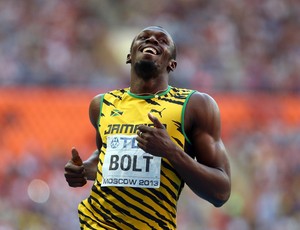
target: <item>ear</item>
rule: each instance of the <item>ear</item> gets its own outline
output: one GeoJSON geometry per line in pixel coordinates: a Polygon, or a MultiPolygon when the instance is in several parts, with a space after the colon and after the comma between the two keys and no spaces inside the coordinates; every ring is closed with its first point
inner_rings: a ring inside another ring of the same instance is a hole
{"type": "Polygon", "coordinates": [[[177,65],[177,64],[176,60],[172,59],[171,59],[167,68],[168,72],[173,71],[176,69],[177,65]]]}
{"type": "Polygon", "coordinates": [[[131,54],[129,54],[127,55],[126,64],[132,63],[131,62],[131,54]]]}

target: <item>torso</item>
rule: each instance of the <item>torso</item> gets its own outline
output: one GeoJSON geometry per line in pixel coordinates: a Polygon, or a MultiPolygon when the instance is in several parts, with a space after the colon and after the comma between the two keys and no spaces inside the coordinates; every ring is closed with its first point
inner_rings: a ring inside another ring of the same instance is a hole
{"type": "MultiPolygon", "coordinates": [[[[116,225],[122,229],[176,229],[176,207],[179,196],[183,187],[183,182],[169,162],[165,159],[159,159],[143,152],[136,146],[135,139],[138,125],[143,124],[152,125],[146,114],[150,112],[160,120],[165,126],[172,139],[180,148],[184,149],[186,140],[184,129],[183,115],[186,104],[190,95],[195,91],[170,87],[166,92],[158,94],[158,97],[150,96],[139,96],[132,94],[126,89],[112,91],[104,95],[102,99],[99,131],[102,141],[102,146],[99,160],[97,177],[94,184],[89,201],[84,201],[86,206],[97,210],[99,221],[112,226],[116,225]],[[103,218],[104,212],[112,222],[107,222],[107,218],[103,218]],[[126,224],[119,220],[126,219],[126,224]]],[[[82,211],[88,213],[84,208],[82,211]]]]}

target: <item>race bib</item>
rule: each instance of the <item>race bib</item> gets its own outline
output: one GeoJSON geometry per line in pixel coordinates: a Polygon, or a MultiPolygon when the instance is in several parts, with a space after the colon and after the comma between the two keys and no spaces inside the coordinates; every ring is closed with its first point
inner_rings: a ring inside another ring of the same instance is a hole
{"type": "Polygon", "coordinates": [[[102,186],[132,187],[149,188],[158,188],[160,184],[161,157],[157,157],[145,152],[137,146],[136,135],[126,135],[118,134],[116,135],[111,135],[107,137],[107,147],[103,165],[102,170],[102,186]]]}

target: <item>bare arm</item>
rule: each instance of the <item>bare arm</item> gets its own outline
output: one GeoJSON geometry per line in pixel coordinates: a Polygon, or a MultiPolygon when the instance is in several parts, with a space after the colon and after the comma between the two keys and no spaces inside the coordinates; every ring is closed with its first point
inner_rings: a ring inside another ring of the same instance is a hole
{"type": "Polygon", "coordinates": [[[77,150],[74,147],[72,150],[72,159],[68,161],[65,167],[65,176],[66,180],[71,187],[80,187],[86,184],[87,180],[95,180],[96,176],[99,153],[102,145],[102,141],[98,131],[98,121],[100,109],[100,105],[101,95],[98,95],[91,101],[89,109],[89,114],[90,120],[96,131],[96,140],[97,150],[94,151],[88,159],[83,162],[82,161],[77,150]]]}
{"type": "Polygon", "coordinates": [[[88,159],[83,162],[84,171],[85,177],[87,180],[95,180],[96,178],[97,168],[99,153],[98,149],[94,151],[88,159]]]}
{"type": "Polygon", "coordinates": [[[186,109],[185,120],[185,130],[193,144],[185,148],[185,152],[172,142],[167,132],[164,127],[156,117],[149,115],[156,128],[141,126],[139,130],[143,133],[143,138],[137,137],[140,147],[151,154],[167,158],[186,183],[194,193],[218,207],[223,205],[229,198],[231,189],[230,172],[230,167],[225,148],[220,137],[220,121],[219,110],[214,100],[208,96],[198,93],[191,97],[186,109]],[[186,152],[195,157],[195,159],[189,156],[186,152]]]}
{"type": "Polygon", "coordinates": [[[97,150],[85,161],[83,163],[85,170],[87,179],[91,180],[95,180],[97,171],[97,167],[99,159],[99,155],[102,144],[102,140],[98,130],[98,124],[100,109],[100,103],[102,95],[96,95],[98,96],[94,97],[90,104],[89,109],[89,114],[90,120],[95,129],[96,133],[96,140],[97,150]]]}

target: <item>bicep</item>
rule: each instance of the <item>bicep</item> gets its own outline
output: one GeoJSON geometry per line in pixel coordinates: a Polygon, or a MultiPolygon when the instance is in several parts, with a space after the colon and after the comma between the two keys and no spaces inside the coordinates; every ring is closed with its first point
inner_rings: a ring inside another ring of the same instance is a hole
{"type": "Polygon", "coordinates": [[[199,163],[203,164],[209,167],[217,168],[222,169],[227,171],[229,166],[227,156],[226,149],[221,139],[221,133],[220,114],[218,106],[214,99],[206,94],[202,94],[198,93],[194,96],[193,96],[188,104],[187,111],[187,121],[189,124],[189,130],[192,149],[193,155],[199,163]]]}
{"type": "Polygon", "coordinates": [[[226,149],[224,145],[222,140],[219,138],[217,139],[207,133],[200,133],[195,135],[194,140],[193,149],[194,155],[197,161],[200,163],[209,167],[219,169],[228,173],[229,173],[229,164],[226,149]]]}

